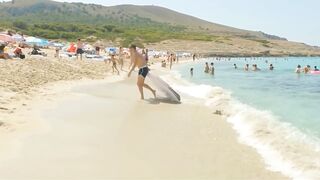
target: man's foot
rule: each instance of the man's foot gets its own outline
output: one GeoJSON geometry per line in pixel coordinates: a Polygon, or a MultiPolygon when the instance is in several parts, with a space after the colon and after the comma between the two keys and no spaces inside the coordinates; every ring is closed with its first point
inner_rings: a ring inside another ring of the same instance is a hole
{"type": "Polygon", "coordinates": [[[154,96],[155,100],[157,98],[156,95],[156,90],[152,90],[152,92],[154,96]]]}

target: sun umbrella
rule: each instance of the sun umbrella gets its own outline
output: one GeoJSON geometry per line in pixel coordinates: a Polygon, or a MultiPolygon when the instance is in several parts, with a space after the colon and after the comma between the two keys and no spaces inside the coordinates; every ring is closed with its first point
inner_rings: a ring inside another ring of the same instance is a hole
{"type": "Polygon", "coordinates": [[[21,42],[25,40],[24,37],[18,34],[16,34],[11,37],[17,42],[21,42]]]}
{"type": "Polygon", "coordinates": [[[49,41],[47,40],[34,37],[29,37],[25,38],[27,44],[30,44],[40,46],[47,46],[49,45],[49,41]]]}
{"type": "Polygon", "coordinates": [[[0,34],[0,40],[6,42],[14,42],[14,40],[11,36],[4,34],[0,34]]]}

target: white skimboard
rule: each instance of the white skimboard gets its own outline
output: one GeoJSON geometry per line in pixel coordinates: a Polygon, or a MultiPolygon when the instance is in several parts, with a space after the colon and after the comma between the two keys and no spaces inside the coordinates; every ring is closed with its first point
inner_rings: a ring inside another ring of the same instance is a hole
{"type": "Polygon", "coordinates": [[[149,72],[147,76],[154,85],[155,85],[157,89],[166,95],[171,101],[180,102],[180,95],[175,91],[164,81],[159,77],[149,72]]]}

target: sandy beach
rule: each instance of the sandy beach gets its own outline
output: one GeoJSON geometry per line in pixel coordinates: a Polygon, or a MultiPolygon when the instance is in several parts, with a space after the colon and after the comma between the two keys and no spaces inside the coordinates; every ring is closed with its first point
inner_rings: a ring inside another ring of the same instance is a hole
{"type": "Polygon", "coordinates": [[[255,150],[238,142],[236,133],[222,116],[216,115],[208,108],[201,104],[184,101],[180,104],[173,104],[161,99],[153,100],[151,94],[146,94],[147,101],[138,101],[138,93],[135,83],[136,76],[129,79],[125,77],[127,72],[123,72],[121,77],[108,74],[105,80],[85,80],[72,82],[68,81],[52,83],[42,86],[42,91],[31,98],[29,104],[7,116],[16,121],[3,120],[4,124],[1,128],[2,139],[0,147],[4,147],[0,156],[0,179],[7,179],[288,179],[278,173],[267,170],[262,159],[255,150]]]}

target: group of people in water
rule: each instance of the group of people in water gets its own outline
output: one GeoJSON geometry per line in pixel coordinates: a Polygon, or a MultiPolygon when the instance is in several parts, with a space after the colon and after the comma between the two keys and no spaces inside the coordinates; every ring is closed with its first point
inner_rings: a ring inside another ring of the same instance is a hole
{"type": "Polygon", "coordinates": [[[310,65],[308,65],[303,68],[302,67],[301,65],[297,65],[297,67],[295,71],[297,73],[303,73],[301,72],[308,74],[306,73],[310,73],[312,71],[318,71],[320,70],[316,67],[318,66],[314,66],[314,69],[312,69],[310,65]]]}
{"type": "MultiPolygon", "coordinates": [[[[297,73],[309,73],[313,71],[314,72],[320,71],[317,66],[313,66],[315,67],[313,68],[312,69],[310,65],[308,65],[303,68],[302,67],[301,65],[298,65],[295,71],[297,73]]],[[[214,63],[213,62],[209,64],[208,62],[205,62],[204,71],[204,73],[209,74],[210,74],[214,75],[215,73],[214,63]]],[[[250,64],[245,64],[243,70],[246,71],[261,71],[257,64],[252,64],[250,69],[250,64]]],[[[273,64],[269,64],[268,69],[268,70],[273,71],[275,68],[273,64]]],[[[193,76],[194,74],[194,67],[190,68],[190,75],[193,76]]],[[[238,68],[237,64],[233,64],[233,68],[235,69],[239,69],[238,68]]],[[[265,62],[268,63],[268,61],[265,62]]]]}
{"type": "MultiPolygon", "coordinates": [[[[259,66],[257,64],[253,64],[252,67],[252,71],[261,71],[261,69],[257,67],[259,66]]],[[[250,69],[250,65],[248,64],[247,63],[244,67],[244,71],[249,71],[250,69]]],[[[268,69],[271,71],[275,69],[274,68],[273,64],[270,64],[268,69]]],[[[235,69],[237,69],[237,65],[235,63],[234,65],[235,69]]]]}

